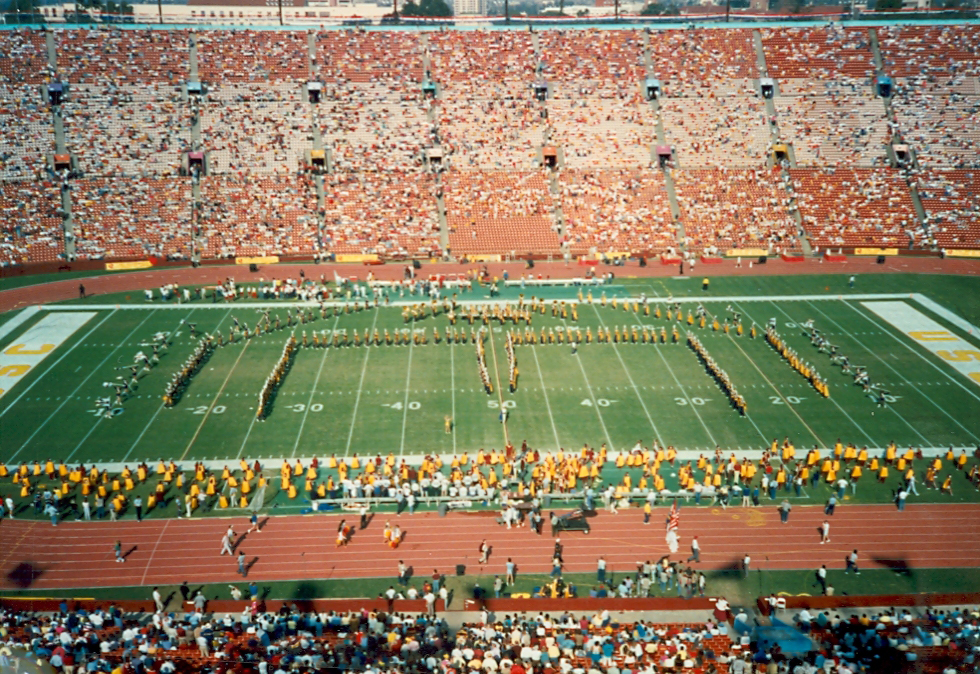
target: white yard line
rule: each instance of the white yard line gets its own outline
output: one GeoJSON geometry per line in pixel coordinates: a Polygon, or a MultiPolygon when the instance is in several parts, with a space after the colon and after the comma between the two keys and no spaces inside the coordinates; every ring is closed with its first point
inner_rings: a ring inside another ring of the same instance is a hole
{"type": "MultiPolygon", "coordinates": [[[[838,409],[873,446],[878,446],[878,444],[866,430],[832,397],[828,398],[838,409]]],[[[757,321],[740,305],[736,303],[736,307],[747,317],[759,326],[766,325],[757,321]]],[[[774,304],[777,310],[793,322],[798,322],[793,320],[780,306],[774,304]]],[[[789,401],[784,398],[783,401],[785,405],[790,405],[789,401]]],[[[802,418],[797,412],[797,417],[802,418]]],[[[766,339],[763,334],[762,339],[766,339]]],[[[794,406],[793,411],[796,411],[794,406]]]]}
{"type": "MultiPolygon", "coordinates": [[[[34,438],[40,430],[56,417],[58,413],[77,393],[86,382],[104,366],[107,361],[133,336],[154,313],[151,312],[119,343],[109,353],[85,378],[65,400],[36,428],[34,432],[8,461],[12,461],[34,438]]],[[[104,418],[101,414],[93,426],[83,439],[64,460],[69,461],[104,418]]]]}
{"type": "MultiPolygon", "coordinates": [[[[47,374],[52,370],[66,357],[76,348],[83,343],[91,334],[116,313],[115,308],[93,327],[43,372],[24,390],[8,405],[0,412],[0,417],[4,416],[22,398],[47,374]]],[[[77,391],[85,382],[84,380],[72,394],[73,397],[77,391]]],[[[94,371],[86,377],[86,381],[94,372],[94,371]]]]}
{"type": "MultiPolygon", "coordinates": [[[[165,404],[161,403],[153,415],[144,427],[131,446],[124,458],[122,462],[125,463],[132,453],[140,441],[162,410],[165,409],[165,404]]],[[[221,325],[228,317],[233,309],[229,308],[225,316],[220,320],[212,332],[217,332],[220,328],[221,325]]]]}
{"type": "MultiPolygon", "coordinates": [[[[872,349],[866,346],[863,342],[852,335],[848,335],[863,348],[870,353],[880,362],[906,383],[910,387],[916,391],[976,441],[980,439],[940,405],[931,397],[910,381],[900,372],[884,360],[872,349]]],[[[845,301],[845,305],[874,325],[885,334],[892,336],[895,340],[904,345],[891,331],[884,327],[849,303],[845,301]]],[[[910,424],[889,405],[888,407],[911,428],[923,441],[927,445],[932,444],[910,424]]],[[[814,305],[811,305],[829,321],[835,325],[839,331],[844,332],[843,328],[826,314],[814,305]]],[[[922,357],[924,361],[935,367],[938,371],[942,373],[941,369],[922,357]]],[[[908,347],[910,351],[921,357],[914,349],[908,347]]]]}
{"type": "MultiPolygon", "coordinates": [[[[614,342],[612,345],[614,351],[632,387],[650,425],[653,430],[657,440],[660,445],[664,445],[664,440],[651,415],[621,355],[618,348],[618,344],[614,342]]],[[[592,307],[601,325],[605,328],[605,323],[597,307],[593,303],[592,307]]],[[[639,318],[632,310],[631,314],[639,318]]]]}
{"type": "Polygon", "coordinates": [[[502,395],[502,387],[500,383],[499,371],[495,348],[495,343],[493,337],[493,325],[492,321],[488,327],[488,341],[490,342],[494,369],[497,386],[497,393],[499,408],[501,415],[501,423],[504,436],[504,442],[505,446],[509,445],[509,435],[507,422],[503,415],[505,408],[505,402],[502,395]]]}
{"type": "Polygon", "coordinates": [[[184,460],[195,442],[212,411],[227,385],[236,368],[252,340],[248,338],[245,342],[240,353],[217,393],[209,405],[199,425],[181,457],[180,461],[184,460]]]}
{"type": "MultiPolygon", "coordinates": [[[[311,393],[305,408],[302,420],[297,435],[291,455],[291,458],[295,458],[299,443],[310,411],[310,407],[313,403],[313,398],[317,389],[318,383],[322,373],[326,358],[332,348],[324,344],[323,349],[324,350],[311,393]]],[[[331,334],[335,331],[341,315],[338,314],[331,329],[331,334]]],[[[359,390],[358,396],[361,394],[359,390]]],[[[244,448],[244,441],[242,448],[244,448]]]]}
{"type": "Polygon", "coordinates": [[[455,342],[449,338],[451,358],[451,426],[453,449],[454,456],[457,451],[456,420],[455,380],[455,360],[454,356],[455,346],[455,342]]]}
{"type": "Polygon", "coordinates": [[[559,439],[557,428],[550,404],[546,386],[537,353],[537,349],[535,345],[531,345],[530,350],[534,357],[540,380],[545,403],[555,439],[556,443],[555,448],[555,452],[562,447],[559,439]]]}
{"type": "Polygon", "coordinates": [[[405,440],[407,425],[407,416],[409,403],[412,355],[414,347],[414,331],[415,321],[414,317],[411,324],[412,328],[409,337],[409,354],[406,374],[405,391],[405,398],[403,404],[403,420],[400,443],[399,455],[404,456],[405,440]]]}
{"type": "MultiPolygon", "coordinates": [[[[350,427],[345,450],[345,458],[349,454],[353,436],[360,401],[363,389],[363,383],[365,379],[369,357],[371,352],[369,341],[374,331],[379,313],[379,309],[375,307],[375,314],[366,344],[367,347],[363,363],[354,406],[352,414],[350,427]]],[[[294,456],[296,448],[294,447],[294,456]]]]}

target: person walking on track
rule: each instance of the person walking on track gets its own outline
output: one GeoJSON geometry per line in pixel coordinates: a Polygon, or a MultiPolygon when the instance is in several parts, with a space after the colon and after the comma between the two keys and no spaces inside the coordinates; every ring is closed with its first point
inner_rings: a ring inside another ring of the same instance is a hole
{"type": "Polygon", "coordinates": [[[126,560],[122,553],[121,541],[117,540],[114,547],[115,559],[116,563],[124,563],[126,560]]]}
{"type": "Polygon", "coordinates": [[[824,544],[830,542],[829,536],[829,532],[830,526],[828,520],[824,520],[820,528],[820,532],[821,536],[820,544],[824,544]]]}
{"type": "Polygon", "coordinates": [[[221,555],[227,554],[229,555],[233,555],[233,544],[235,533],[232,526],[229,527],[222,539],[221,555]]]}

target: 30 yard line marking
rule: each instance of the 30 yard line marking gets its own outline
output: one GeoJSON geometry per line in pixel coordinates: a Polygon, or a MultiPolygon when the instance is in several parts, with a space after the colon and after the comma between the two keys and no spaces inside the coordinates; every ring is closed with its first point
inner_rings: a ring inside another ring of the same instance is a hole
{"type": "MultiPolygon", "coordinates": [[[[295,458],[298,447],[312,403],[314,395],[317,391],[318,382],[321,376],[327,355],[332,350],[329,346],[322,347],[324,351],[310,395],[304,411],[303,417],[297,435],[291,455],[291,458],[295,458]]],[[[331,329],[331,333],[335,330],[339,321],[340,315],[338,314],[331,329]]],[[[244,441],[242,448],[244,448],[244,441]]]]}
{"type": "MultiPolygon", "coordinates": [[[[654,432],[659,443],[663,445],[663,439],[655,423],[652,418],[646,405],[619,351],[618,346],[614,341],[613,349],[633,389],[654,432]]],[[[601,325],[605,328],[605,324],[597,308],[593,303],[592,307],[601,325]]]]}
{"type": "MultiPolygon", "coordinates": [[[[352,414],[348,437],[344,456],[347,457],[350,451],[357,415],[360,400],[367,369],[368,362],[371,351],[370,345],[367,347],[363,362],[355,402],[352,414]]],[[[373,335],[380,309],[376,308],[368,339],[373,335]]],[[[295,446],[294,448],[294,456],[295,454],[295,446]]]]}
{"type": "Polygon", "coordinates": [[[556,443],[555,448],[556,451],[562,447],[559,439],[557,428],[550,404],[549,399],[537,353],[537,347],[531,344],[531,349],[542,385],[542,391],[556,443]]]}
{"type": "MultiPolygon", "coordinates": [[[[963,425],[933,399],[907,379],[904,375],[889,364],[874,351],[866,346],[862,341],[852,337],[859,345],[874,356],[880,362],[893,372],[963,430],[976,442],[979,438],[963,425]]],[[[921,438],[926,445],[934,445],[896,411],[892,407],[887,406],[901,419],[921,438]]],[[[884,332],[884,328],[874,320],[864,314],[845,300],[844,304],[884,332]]],[[[839,329],[843,330],[840,325],[811,303],[812,306],[839,329]]],[[[896,341],[902,342],[896,337],[896,341]]],[[[909,349],[915,353],[914,349],[909,349]]]]}
{"type": "MultiPolygon", "coordinates": [[[[125,462],[130,456],[140,441],[157,417],[162,410],[165,409],[165,404],[161,403],[130,447],[122,461],[125,462]]],[[[212,332],[217,332],[220,328],[221,324],[226,320],[233,309],[228,309],[224,317],[221,318],[212,332]]],[[[195,307],[187,317],[189,319],[196,309],[195,307]]]]}
{"type": "MultiPolygon", "coordinates": [[[[91,334],[116,313],[117,309],[112,309],[111,313],[108,314],[92,328],[44,371],[16,398],[5,407],[0,413],[0,417],[4,416],[20,400],[47,374],[51,371],[66,357],[76,348],[83,343],[91,334]]],[[[84,382],[72,393],[73,397],[84,382]]],[[[94,371],[89,376],[90,378],[94,371]]]]}
{"type": "Polygon", "coordinates": [[[189,442],[184,452],[180,458],[180,462],[184,460],[195,442],[212,411],[228,383],[237,366],[252,340],[246,340],[239,355],[226,377],[219,390],[212,400],[192,438],[189,442]]]}
{"type": "MultiPolygon", "coordinates": [[[[100,363],[95,367],[66,399],[39,425],[23,445],[7,460],[11,461],[30,443],[37,434],[47,423],[53,419],[62,408],[81,388],[120,348],[126,344],[132,336],[155,312],[150,312],[122,341],[118,343],[100,363]]],[[[67,462],[71,459],[84,442],[101,422],[104,418],[100,415],[97,421],[83,439],[64,460],[67,462]]]]}
{"type": "Polygon", "coordinates": [[[411,324],[412,330],[409,335],[409,350],[405,388],[405,399],[403,403],[403,419],[400,444],[399,456],[404,455],[405,440],[407,424],[407,415],[409,402],[411,369],[412,357],[414,346],[414,332],[415,320],[414,316],[411,324]]]}

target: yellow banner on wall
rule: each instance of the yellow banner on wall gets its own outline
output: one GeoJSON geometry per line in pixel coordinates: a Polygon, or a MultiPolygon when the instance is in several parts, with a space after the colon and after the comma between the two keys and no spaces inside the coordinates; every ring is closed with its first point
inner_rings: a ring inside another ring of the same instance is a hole
{"type": "Polygon", "coordinates": [[[959,257],[980,258],[980,250],[947,250],[944,254],[948,257],[959,257]]]}
{"type": "Polygon", "coordinates": [[[737,248],[735,249],[730,249],[726,251],[726,257],[759,257],[768,255],[768,250],[760,248],[737,248]]]}
{"type": "Polygon", "coordinates": [[[279,256],[266,256],[262,257],[235,257],[235,263],[239,265],[260,264],[275,264],[279,262],[279,256]]]}
{"type": "Polygon", "coordinates": [[[151,268],[153,264],[148,260],[139,260],[141,261],[119,262],[107,262],[104,268],[108,271],[114,271],[131,270],[151,268]]]}
{"type": "Polygon", "coordinates": [[[881,255],[890,256],[894,256],[898,255],[898,248],[855,248],[854,253],[855,255],[864,256],[876,256],[881,255]]]}
{"type": "Polygon", "coordinates": [[[356,263],[375,262],[379,260],[378,254],[339,254],[335,256],[338,263],[356,263]]]}

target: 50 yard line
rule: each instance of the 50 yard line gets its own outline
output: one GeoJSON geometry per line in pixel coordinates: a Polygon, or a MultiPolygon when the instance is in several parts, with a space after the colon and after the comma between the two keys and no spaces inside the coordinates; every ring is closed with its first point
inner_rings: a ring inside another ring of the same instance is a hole
{"type": "Polygon", "coordinates": [[[400,443],[400,448],[399,455],[403,456],[404,452],[407,423],[407,414],[409,405],[411,369],[412,357],[414,346],[414,327],[416,323],[414,317],[411,324],[412,328],[409,337],[409,351],[405,387],[405,399],[403,405],[403,419],[400,443]]]}

